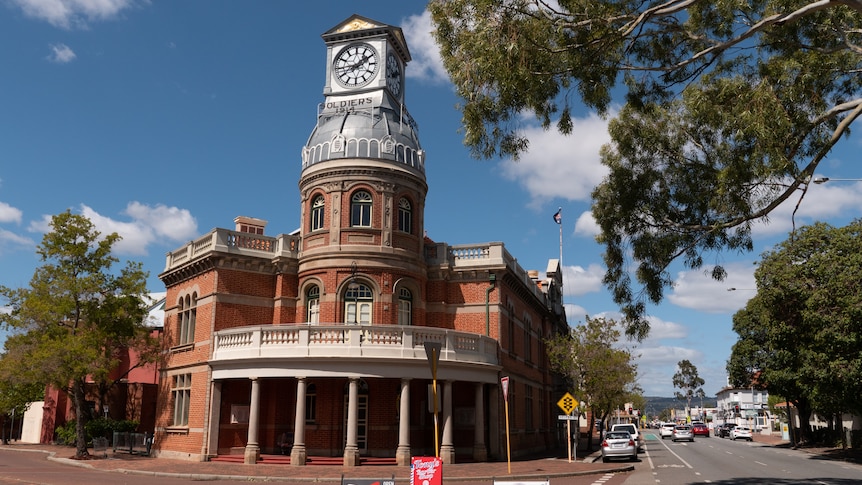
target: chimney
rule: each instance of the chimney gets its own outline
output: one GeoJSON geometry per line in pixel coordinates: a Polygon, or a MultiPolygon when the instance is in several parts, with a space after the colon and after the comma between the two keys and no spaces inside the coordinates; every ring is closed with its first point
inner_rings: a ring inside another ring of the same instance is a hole
{"type": "Polygon", "coordinates": [[[244,216],[239,216],[234,219],[235,225],[235,230],[238,232],[263,235],[267,222],[267,221],[260,219],[244,216]]]}

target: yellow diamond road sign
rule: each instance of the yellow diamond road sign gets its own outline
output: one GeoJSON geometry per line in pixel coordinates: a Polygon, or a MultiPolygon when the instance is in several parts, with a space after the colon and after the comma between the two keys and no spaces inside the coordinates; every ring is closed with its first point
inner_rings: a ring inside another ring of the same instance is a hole
{"type": "Polygon", "coordinates": [[[571,414],[578,405],[578,402],[571,394],[567,393],[556,403],[566,414],[571,414]]]}

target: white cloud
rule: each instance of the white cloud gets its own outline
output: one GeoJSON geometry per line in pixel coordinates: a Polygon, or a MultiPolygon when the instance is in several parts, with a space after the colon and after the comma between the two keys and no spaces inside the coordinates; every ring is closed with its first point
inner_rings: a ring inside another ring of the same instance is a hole
{"type": "Polygon", "coordinates": [[[505,178],[519,182],[529,192],[531,199],[530,206],[539,207],[548,200],[557,198],[565,200],[582,201],[590,201],[592,191],[603,179],[607,173],[607,168],[600,163],[599,149],[611,140],[607,130],[607,121],[595,114],[583,118],[574,118],[572,135],[562,135],[554,128],[546,130],[539,126],[531,126],[524,129],[522,134],[529,139],[529,150],[521,156],[519,161],[507,160],[500,163],[505,178]]]}
{"type": "MultiPolygon", "coordinates": [[[[147,254],[149,245],[189,241],[197,235],[197,223],[188,210],[165,206],[160,204],[153,207],[137,202],[130,202],[124,212],[133,219],[129,222],[119,221],[103,215],[85,205],[81,204],[81,214],[89,219],[103,236],[115,232],[123,238],[113,246],[117,254],[139,256],[147,254]]],[[[40,220],[31,222],[28,229],[33,232],[45,233],[51,230],[50,224],[52,216],[46,215],[40,220]]]]}
{"type": "Polygon", "coordinates": [[[406,70],[407,77],[421,79],[435,83],[445,83],[449,81],[449,77],[443,65],[438,46],[432,35],[433,29],[430,12],[426,10],[420,15],[414,15],[403,20],[401,27],[410,46],[412,60],[406,70]]]}
{"type": "Polygon", "coordinates": [[[127,207],[125,213],[146,226],[152,228],[156,235],[165,237],[173,241],[184,242],[197,236],[197,223],[188,210],[165,206],[160,204],[152,207],[133,201],[127,207]]]}
{"type": "Polygon", "coordinates": [[[32,239],[20,236],[12,232],[0,228],[0,253],[4,252],[4,249],[11,247],[19,247],[23,248],[30,247],[35,247],[35,243],[32,239]]]}
{"type": "MultiPolygon", "coordinates": [[[[795,219],[796,227],[840,216],[854,217],[858,215],[858,210],[862,203],[862,182],[849,183],[838,180],[820,185],[812,183],[800,204],[799,198],[804,194],[801,190],[797,192],[799,196],[792,196],[773,211],[768,218],[768,222],[761,222],[754,225],[752,232],[754,238],[761,238],[773,236],[787,236],[793,229],[794,217],[793,213],[796,209],[795,219]]],[[[815,175],[814,180],[823,176],[815,175]]]]}
{"type": "Polygon", "coordinates": [[[592,264],[585,268],[578,266],[564,266],[564,273],[563,277],[564,285],[564,294],[568,296],[581,296],[588,293],[599,292],[602,288],[602,280],[605,272],[604,268],[596,264],[592,264]]]}
{"type": "Polygon", "coordinates": [[[723,281],[716,281],[710,275],[713,266],[706,266],[698,270],[688,271],[682,271],[678,273],[672,290],[667,296],[667,300],[671,303],[678,306],[711,313],[733,313],[742,308],[745,304],[755,293],[754,266],[752,262],[730,262],[724,266],[729,276],[723,281]],[[728,291],[728,288],[737,288],[737,291],[728,291]]]}
{"type": "Polygon", "coordinates": [[[71,48],[64,44],[60,43],[61,44],[54,44],[50,45],[52,53],[46,57],[51,62],[59,64],[65,64],[74,60],[77,56],[71,48]]]}
{"type": "Polygon", "coordinates": [[[66,29],[78,28],[87,30],[89,22],[111,20],[117,18],[121,12],[142,2],[134,0],[10,0],[12,4],[20,8],[26,16],[47,22],[56,27],[66,29]]]}
{"type": "Polygon", "coordinates": [[[585,211],[577,219],[574,230],[575,234],[594,237],[600,234],[600,229],[591,211],[585,211]]]}
{"type": "Polygon", "coordinates": [[[22,219],[22,211],[4,202],[0,202],[0,223],[5,223],[14,222],[20,224],[22,219]]]}

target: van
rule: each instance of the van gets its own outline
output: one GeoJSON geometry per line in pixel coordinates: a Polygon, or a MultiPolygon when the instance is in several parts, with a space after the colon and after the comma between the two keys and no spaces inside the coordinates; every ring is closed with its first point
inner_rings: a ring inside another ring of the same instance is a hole
{"type": "Polygon", "coordinates": [[[638,452],[643,452],[644,448],[644,444],[643,435],[639,432],[638,428],[635,424],[625,423],[615,424],[611,427],[611,431],[625,431],[629,432],[637,444],[637,448],[638,452]]]}

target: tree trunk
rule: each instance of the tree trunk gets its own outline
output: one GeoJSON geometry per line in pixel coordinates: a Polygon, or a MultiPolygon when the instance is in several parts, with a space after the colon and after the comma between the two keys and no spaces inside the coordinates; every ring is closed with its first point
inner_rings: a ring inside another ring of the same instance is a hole
{"type": "Polygon", "coordinates": [[[72,389],[72,397],[75,410],[76,420],[76,452],[75,457],[80,459],[89,456],[88,452],[85,426],[87,419],[86,404],[85,383],[83,379],[77,379],[73,382],[72,389]]]}

